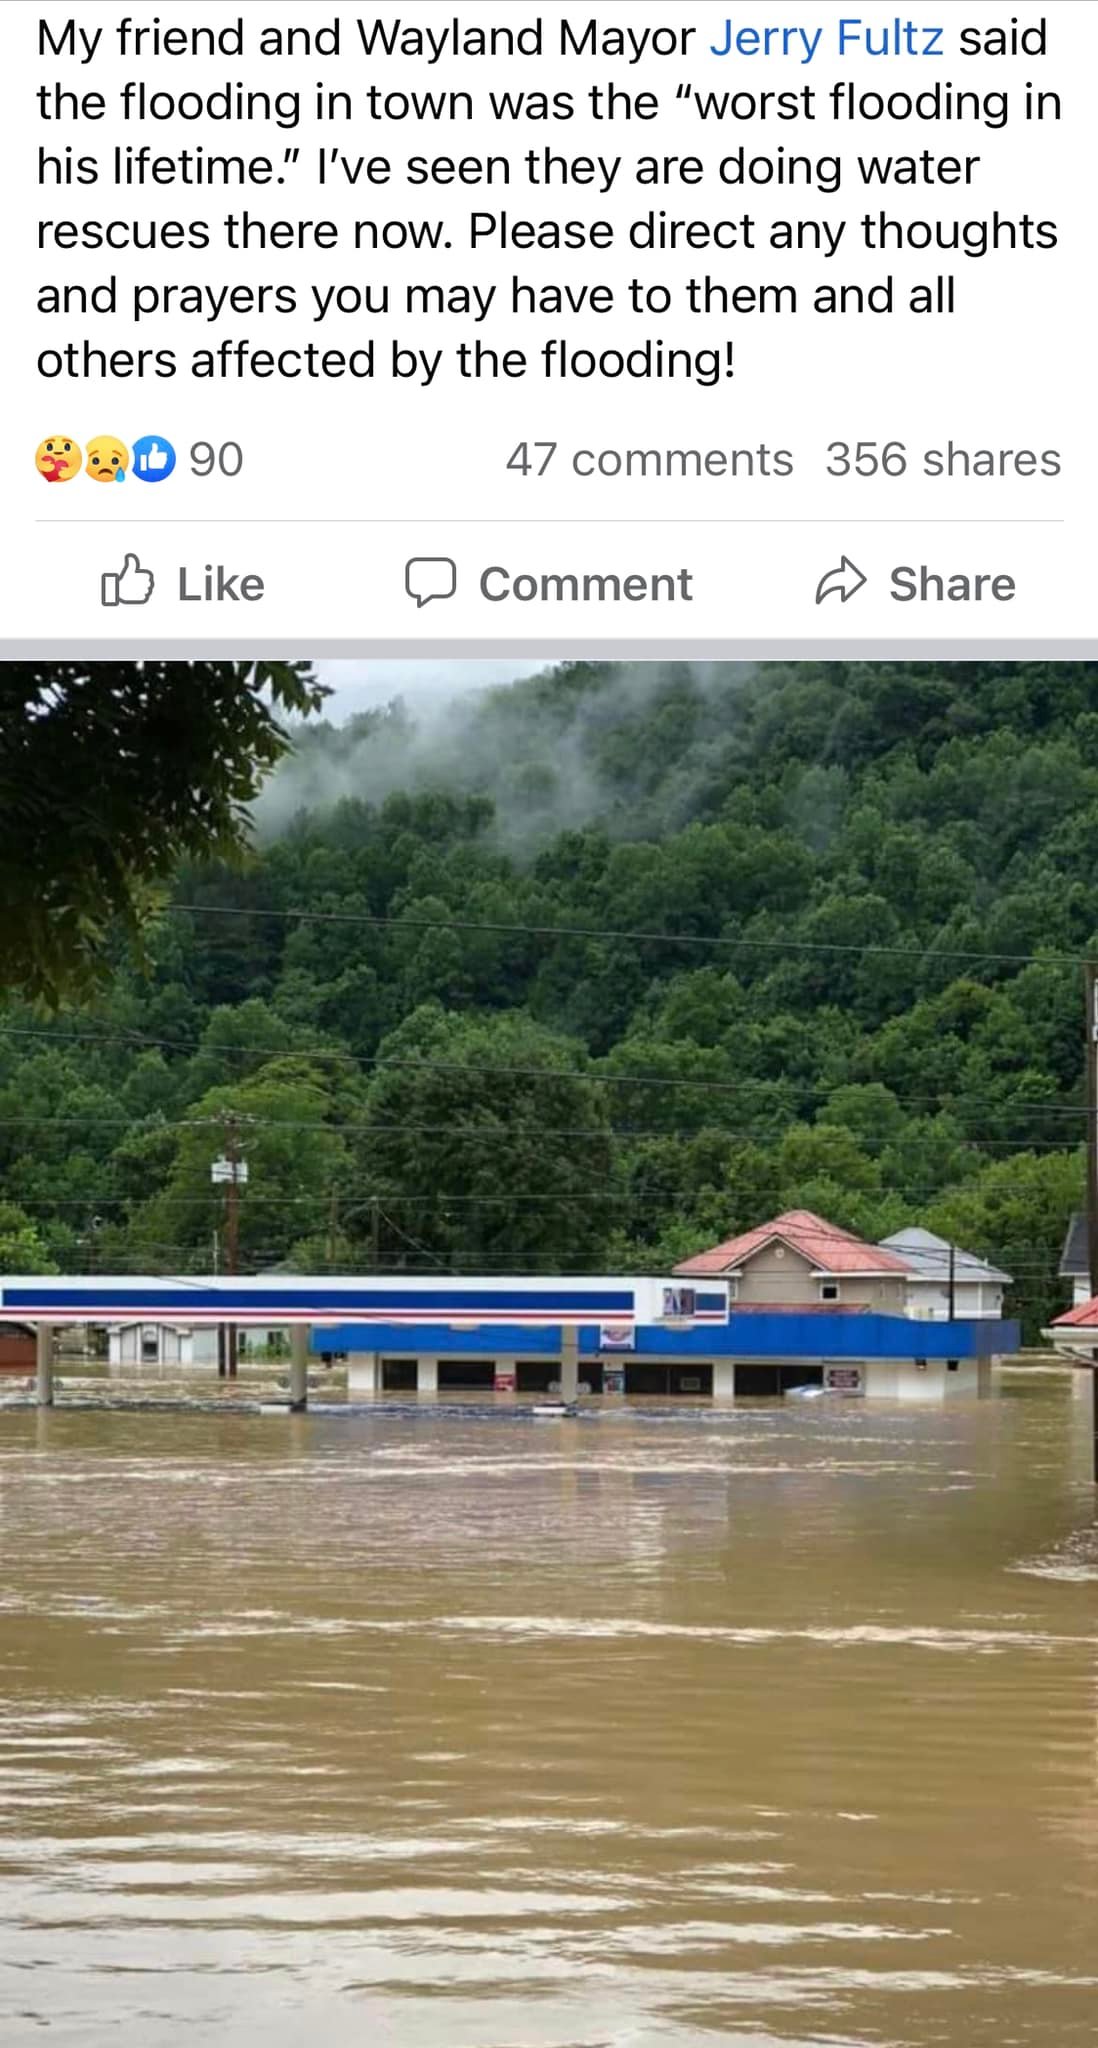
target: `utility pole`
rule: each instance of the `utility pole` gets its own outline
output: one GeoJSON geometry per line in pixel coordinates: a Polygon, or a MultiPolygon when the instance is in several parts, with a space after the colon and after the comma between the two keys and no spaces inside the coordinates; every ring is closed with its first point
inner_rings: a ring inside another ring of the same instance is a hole
{"type": "MultiPolygon", "coordinates": [[[[211,1166],[211,1178],[215,1185],[224,1184],[227,1190],[224,1247],[224,1271],[231,1276],[237,1274],[239,1262],[239,1188],[247,1181],[248,1167],[240,1158],[239,1141],[239,1122],[235,1115],[228,1113],[223,1118],[224,1152],[211,1166]]],[[[218,1324],[218,1349],[219,1377],[235,1378],[237,1374],[237,1325],[218,1324]]]]}
{"type": "MultiPolygon", "coordinates": [[[[236,1119],[230,1115],[225,1121],[225,1154],[231,1169],[227,1187],[226,1214],[226,1273],[234,1276],[238,1273],[239,1253],[239,1135],[236,1119]]],[[[238,1370],[238,1333],[236,1323],[229,1323],[226,1333],[226,1365],[227,1377],[236,1379],[238,1370]]]]}
{"type": "MultiPolygon", "coordinates": [[[[1091,1298],[1098,1294],[1098,964],[1088,960],[1085,970],[1086,1004],[1086,1122],[1087,1148],[1086,1208],[1089,1284],[1091,1298]]],[[[1098,1350],[1092,1354],[1092,1394],[1094,1479],[1098,1484],[1098,1350]]]]}
{"type": "Polygon", "coordinates": [[[1088,960],[1085,971],[1086,999],[1086,1064],[1087,1156],[1086,1207],[1089,1284],[1091,1297],[1098,1295],[1098,964],[1088,960]]]}
{"type": "Polygon", "coordinates": [[[948,1318],[951,1323],[955,1319],[956,1299],[956,1245],[951,1241],[949,1247],[948,1290],[948,1318]]]}

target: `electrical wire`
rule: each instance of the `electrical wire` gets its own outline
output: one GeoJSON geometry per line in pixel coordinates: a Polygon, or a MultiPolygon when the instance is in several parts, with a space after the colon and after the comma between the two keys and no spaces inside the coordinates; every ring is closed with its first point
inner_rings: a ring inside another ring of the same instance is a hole
{"type": "Polygon", "coordinates": [[[606,940],[630,944],[658,944],[847,956],[885,956],[920,962],[946,960],[1024,966],[1033,964],[1085,968],[1087,956],[1043,951],[1039,953],[1000,953],[982,949],[952,950],[933,946],[904,947],[872,942],[832,942],[777,938],[754,938],[670,933],[642,929],[573,925],[561,926],[490,920],[418,919],[383,913],[320,911],[292,908],[176,903],[166,906],[166,914],[242,918],[246,917],[367,928],[389,928],[557,939],[606,940]]]}
{"type": "MultiPolygon", "coordinates": [[[[353,1053],[350,1049],[327,1047],[294,1048],[238,1045],[210,1046],[203,1039],[171,1040],[139,1034],[66,1033],[44,1028],[11,1026],[0,1022],[0,1037],[26,1038],[51,1043],[71,1043],[131,1050],[144,1048],[267,1060],[336,1060],[376,1069],[466,1076],[478,1079],[520,1079],[554,1083],[569,1079],[591,1085],[690,1090],[721,1095],[745,1093],[753,1089],[789,1087],[800,1100],[825,1099],[848,1088],[884,1086],[892,1104],[900,1108],[937,1107],[938,1113],[952,1113],[958,1106],[1002,1113],[1004,1108],[1067,1116],[1086,1116],[1085,1106],[1053,1103],[1043,1098],[1012,1100],[1005,1105],[990,1098],[962,1097],[959,1105],[944,1092],[923,1096],[898,1096],[876,1079],[837,1082],[826,1087],[808,1087],[785,1077],[752,1077],[738,1081],[716,1081],[707,1077],[662,1075],[638,1072],[610,1073],[579,1068],[551,1067],[472,1066],[465,1063],[353,1053]]],[[[668,1042],[668,1053],[683,1050],[680,1042],[668,1042]]],[[[711,1051],[688,1041],[692,1052],[711,1051]]]]}

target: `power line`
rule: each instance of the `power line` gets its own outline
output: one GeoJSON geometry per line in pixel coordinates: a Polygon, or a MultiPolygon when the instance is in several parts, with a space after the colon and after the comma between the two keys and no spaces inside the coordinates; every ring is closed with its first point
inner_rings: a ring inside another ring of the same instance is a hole
{"type": "Polygon", "coordinates": [[[976,949],[939,949],[933,946],[903,947],[871,942],[846,943],[779,938],[755,938],[661,932],[651,930],[577,925],[559,926],[490,920],[418,919],[382,913],[341,912],[175,903],[166,906],[166,913],[235,918],[259,918],[367,928],[389,928],[556,939],[583,938],[635,944],[656,944],[852,956],[881,955],[915,961],[935,960],[974,961],[998,965],[1026,965],[1085,966],[1086,956],[1054,953],[999,953],[976,949]]]}
{"type": "MultiPolygon", "coordinates": [[[[245,1141],[249,1132],[285,1131],[331,1135],[351,1142],[411,1134],[472,1142],[481,1141],[509,1146],[523,1140],[555,1138],[594,1143],[633,1145],[668,1139],[688,1144],[708,1137],[740,1143],[775,1144],[794,1130],[821,1136],[838,1131],[848,1134],[861,1153],[888,1149],[903,1142],[902,1134],[876,1137],[850,1131],[848,1127],[790,1118],[783,1123],[747,1129],[723,1125],[650,1127],[564,1126],[502,1122],[488,1125],[401,1123],[349,1123],[256,1117],[241,1113],[237,1121],[245,1141]]],[[[224,1118],[183,1118],[145,1123],[135,1119],[51,1115],[38,1117],[0,1119],[0,1130],[126,1130],[137,1139],[194,1130],[221,1131],[224,1118]]],[[[958,1150],[1013,1153],[1033,1150],[1034,1139],[981,1138],[961,1135],[951,1142],[958,1150]]]]}
{"type": "Polygon", "coordinates": [[[418,1252],[438,1266],[445,1270],[446,1262],[436,1255],[405,1231],[400,1228],[386,1212],[380,1211],[382,1219],[396,1235],[418,1252]]]}
{"type": "MultiPolygon", "coordinates": [[[[442,1191],[431,1195],[404,1195],[389,1188],[373,1196],[356,1194],[355,1200],[386,1202],[396,1210],[433,1209],[510,1209],[516,1207],[566,1209],[614,1203],[637,1210],[658,1210],[674,1203],[692,1204],[713,1199],[713,1187],[684,1190],[623,1190],[592,1187],[573,1193],[547,1194],[505,1189],[497,1195],[472,1195],[442,1191]]],[[[49,1220],[61,1211],[96,1217],[105,1209],[131,1210],[128,1227],[133,1227],[134,1215],[147,1201],[160,1210],[171,1208],[193,1211],[207,1208],[217,1215],[218,1198],[204,1193],[193,1197],[158,1194],[145,1198],[98,1192],[82,1198],[61,1198],[14,1192],[5,1198],[24,1213],[39,1212],[49,1220]]],[[[893,1197],[927,1204],[967,1190],[971,1184],[961,1182],[934,1188],[894,1187],[868,1191],[864,1198],[871,1202],[893,1197]]],[[[272,1211],[313,1209],[319,1217],[323,1208],[322,1196],[259,1195],[253,1205],[264,1218],[272,1211]]],[[[834,1231],[836,1240],[858,1234],[834,1231]]],[[[747,1226],[733,1234],[741,1236],[757,1226],[747,1226]]],[[[338,1217],[336,1227],[346,1233],[346,1224],[338,1217]]],[[[826,1235],[817,1227],[816,1237],[826,1235]]]]}
{"type": "MultiPolygon", "coordinates": [[[[423,1257],[432,1263],[420,1266],[403,1258],[378,1265],[359,1259],[319,1259],[310,1261],[310,1272],[340,1274],[365,1278],[397,1277],[408,1272],[447,1271],[455,1276],[478,1272],[520,1275],[534,1272],[561,1277],[603,1274],[605,1261],[578,1264],[521,1247],[513,1249],[493,1247],[489,1250],[462,1249],[443,1259],[423,1248],[423,1257]]],[[[126,1249],[111,1248],[111,1271],[127,1270],[137,1276],[150,1271],[150,1254],[157,1254],[157,1264],[163,1266],[167,1254],[183,1254],[182,1261],[172,1260],[170,1277],[200,1285],[203,1277],[214,1277],[213,1265],[195,1265],[196,1253],[202,1249],[191,1242],[180,1244],[158,1241],[126,1249]]],[[[1003,1286],[1022,1293],[1027,1288],[1062,1282],[1063,1278],[1052,1266],[1029,1269],[1010,1259],[1010,1281],[1003,1286]]],[[[616,1270],[629,1277],[658,1275],[671,1270],[671,1264],[649,1255],[617,1263],[616,1270]]],[[[279,1253],[245,1255],[246,1277],[263,1277],[264,1266],[278,1263],[279,1253]]],[[[84,1259],[74,1268],[90,1278],[103,1268],[93,1259],[84,1259]]],[[[944,1276],[910,1276],[933,1280],[946,1280],[944,1276]]],[[[847,1312],[855,1312],[861,1304],[846,1304],[847,1312]]],[[[973,1284],[961,1275],[957,1284],[973,1284]]],[[[416,1241],[401,1233],[414,1248],[416,1241]]]]}
{"type": "MultiPolygon", "coordinates": [[[[241,1045],[210,1046],[202,1039],[168,1039],[142,1034],[69,1033],[0,1023],[0,1035],[56,1043],[69,1043],[134,1051],[144,1048],[267,1060],[333,1060],[375,1069],[456,1075],[477,1079],[521,1079],[545,1082],[572,1080],[591,1085],[692,1090],[716,1094],[741,1094],[755,1089],[787,1087],[799,1100],[825,1099],[848,1088],[884,1087],[894,1105],[901,1108],[936,1107],[940,1114],[961,1108],[986,1109],[1000,1115],[1004,1109],[1033,1111],[1051,1115],[1086,1116],[1085,1106],[1055,1103],[1042,1098],[1000,1103],[991,1098],[961,1098],[958,1103],[943,1092],[922,1096],[898,1096],[879,1080],[848,1080],[821,1087],[761,1075],[734,1082],[687,1075],[673,1076],[639,1072],[610,1073],[582,1068],[550,1067],[472,1066],[467,1063],[355,1053],[348,1048],[328,1047],[295,1048],[241,1045]]],[[[668,1041],[668,1053],[681,1052],[683,1042],[695,1053],[713,1050],[688,1042],[668,1041]]]]}

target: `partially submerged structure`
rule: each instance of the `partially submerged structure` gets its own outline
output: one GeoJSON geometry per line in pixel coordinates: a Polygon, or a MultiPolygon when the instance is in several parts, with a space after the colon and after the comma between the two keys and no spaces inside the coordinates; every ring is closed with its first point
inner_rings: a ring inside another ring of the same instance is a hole
{"type": "Polygon", "coordinates": [[[0,1321],[0,1374],[34,1375],[36,1358],[36,1341],[33,1327],[25,1323],[0,1321]]]}
{"type": "MultiPolygon", "coordinates": [[[[218,1327],[206,1325],[195,1326],[134,1320],[114,1322],[107,1326],[109,1366],[123,1372],[157,1371],[162,1374],[217,1368],[219,1361],[218,1327]]],[[[241,1358],[267,1357],[288,1350],[288,1332],[283,1328],[248,1326],[241,1332],[240,1349],[241,1358]]]]}
{"type": "Polygon", "coordinates": [[[868,1309],[902,1315],[911,1269],[898,1254],[865,1241],[810,1211],[793,1209],[689,1258],[675,1267],[677,1277],[720,1278],[728,1284],[730,1303],[744,1306],[808,1309],[818,1306],[868,1309]]]}
{"type": "Polygon", "coordinates": [[[918,1319],[981,1318],[1002,1318],[1004,1291],[1011,1283],[1012,1275],[928,1230],[911,1225],[882,1240],[881,1248],[900,1256],[910,1271],[905,1290],[905,1312],[918,1319]]]}
{"type": "Polygon", "coordinates": [[[1064,1355],[1081,1364],[1098,1363],[1098,1295],[1078,1303],[1055,1319],[1043,1335],[1064,1355]]]}
{"type": "Polygon", "coordinates": [[[290,1405],[299,1409],[306,1401],[308,1358],[347,1355],[351,1393],[479,1391],[503,1394],[578,1393],[713,1397],[778,1394],[809,1384],[844,1393],[930,1399],[984,1388],[993,1356],[1018,1348],[1018,1326],[989,1318],[918,1322],[901,1312],[906,1270],[897,1258],[796,1211],[735,1253],[741,1280],[755,1264],[762,1298],[744,1299],[731,1278],[684,1270],[662,1277],[425,1276],[200,1278],[151,1276],[11,1277],[0,1280],[0,1310],[36,1327],[39,1400],[52,1399],[52,1332],[72,1322],[177,1331],[283,1326],[291,1332],[290,1405]],[[869,1297],[834,1300],[819,1291],[831,1274],[869,1297]],[[775,1271],[790,1299],[775,1299],[775,1271]]]}

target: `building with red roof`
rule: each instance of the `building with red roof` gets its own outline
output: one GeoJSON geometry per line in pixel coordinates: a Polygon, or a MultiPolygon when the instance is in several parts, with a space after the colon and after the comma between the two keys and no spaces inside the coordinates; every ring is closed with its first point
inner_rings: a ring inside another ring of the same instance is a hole
{"type": "Polygon", "coordinates": [[[1052,1340],[1058,1350],[1089,1362],[1098,1362],[1098,1295],[1084,1300],[1054,1319],[1050,1327],[1043,1334],[1052,1340]]]}
{"type": "Polygon", "coordinates": [[[732,1306],[797,1309],[866,1309],[903,1315],[913,1267],[895,1252],[870,1243],[810,1211],[795,1209],[701,1252],[675,1266],[676,1276],[727,1279],[732,1306]]]}

